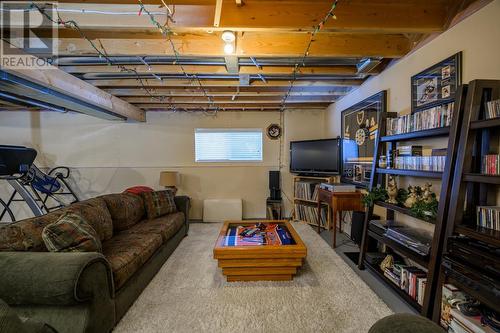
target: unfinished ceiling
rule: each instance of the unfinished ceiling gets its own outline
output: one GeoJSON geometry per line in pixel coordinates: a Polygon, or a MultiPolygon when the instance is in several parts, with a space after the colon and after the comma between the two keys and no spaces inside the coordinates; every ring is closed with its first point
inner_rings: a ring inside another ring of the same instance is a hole
{"type": "MultiPolygon", "coordinates": [[[[456,15],[475,2],[468,0],[339,0],[334,14],[314,37],[308,53],[304,54],[315,28],[331,9],[333,1],[313,0],[304,1],[228,0],[143,0],[145,7],[162,26],[168,20],[167,28],[173,31],[168,40],[145,10],[141,10],[139,1],[129,0],[58,0],[59,15],[63,22],[75,21],[80,30],[61,27],[58,32],[58,56],[53,61],[60,69],[143,110],[150,111],[271,110],[324,108],[343,96],[370,76],[379,74],[391,60],[403,57],[427,36],[445,31],[456,15]],[[233,52],[226,54],[221,36],[224,31],[234,32],[233,52]],[[106,57],[97,55],[96,48],[106,57]]],[[[16,99],[1,97],[0,109],[6,110],[19,108],[16,99]]],[[[50,37],[50,28],[41,26],[34,31],[41,37],[50,37]]],[[[31,106],[40,109],[43,105],[31,106]]]]}

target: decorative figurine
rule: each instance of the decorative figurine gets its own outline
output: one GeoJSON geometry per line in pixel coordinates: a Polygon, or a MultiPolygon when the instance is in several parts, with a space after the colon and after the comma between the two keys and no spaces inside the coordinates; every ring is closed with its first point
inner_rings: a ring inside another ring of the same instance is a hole
{"type": "Polygon", "coordinates": [[[397,200],[398,190],[395,179],[391,176],[390,178],[389,176],[389,180],[387,188],[387,193],[389,197],[387,201],[386,199],[386,202],[392,204],[397,204],[397,200]]]}
{"type": "Polygon", "coordinates": [[[404,203],[404,206],[408,208],[410,208],[417,202],[418,198],[417,193],[416,195],[416,190],[413,186],[409,186],[408,189],[408,196],[404,203]]]}
{"type": "Polygon", "coordinates": [[[384,259],[380,264],[380,267],[383,272],[387,268],[391,269],[393,267],[394,263],[394,259],[392,255],[387,255],[384,259]]]}
{"type": "Polygon", "coordinates": [[[423,190],[422,199],[425,203],[431,203],[433,200],[432,193],[431,189],[432,185],[431,183],[426,183],[423,190]]]}

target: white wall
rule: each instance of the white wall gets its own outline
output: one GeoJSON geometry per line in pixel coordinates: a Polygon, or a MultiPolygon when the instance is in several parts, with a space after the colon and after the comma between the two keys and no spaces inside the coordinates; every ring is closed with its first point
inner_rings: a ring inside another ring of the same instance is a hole
{"type": "MultiPolygon", "coordinates": [[[[379,75],[367,80],[364,84],[341,99],[327,109],[326,120],[326,136],[339,136],[341,132],[341,111],[374,94],[385,89],[388,90],[388,111],[395,112],[410,112],[410,80],[411,76],[460,51],[463,51],[463,83],[469,82],[474,79],[500,79],[500,0],[496,0],[491,3],[442,34],[421,48],[397,62],[379,75]]],[[[446,147],[447,142],[442,140],[436,140],[423,143],[427,145],[437,147],[446,147]]],[[[416,219],[405,218],[408,223],[418,224],[421,228],[434,229],[431,225],[424,223],[419,223],[416,219]]],[[[433,182],[433,188],[439,192],[439,182],[433,182]]],[[[412,183],[418,183],[419,179],[408,179],[412,183]]]]}
{"type": "MultiPolygon", "coordinates": [[[[182,178],[179,192],[191,196],[193,205],[190,218],[198,219],[202,217],[202,200],[209,198],[242,198],[244,203],[244,218],[265,218],[265,201],[268,195],[268,170],[279,170],[279,140],[270,140],[264,134],[264,162],[254,163],[194,163],[194,128],[265,128],[272,123],[280,123],[279,112],[220,112],[217,117],[205,116],[200,113],[147,113],[147,123],[128,123],[107,121],[83,115],[46,112],[0,112],[0,144],[23,145],[35,148],[39,153],[36,162],[39,166],[49,166],[64,165],[72,168],[77,191],[83,199],[106,193],[120,192],[133,185],[145,185],[158,189],[159,173],[164,170],[178,170],[182,178]]],[[[284,116],[283,187],[286,194],[291,198],[292,180],[288,170],[288,147],[291,140],[322,138],[324,134],[324,111],[286,111],[284,116]]],[[[0,195],[5,200],[7,195],[4,188],[0,195]]],[[[22,213],[26,213],[26,209],[18,208],[22,213]]],[[[284,197],[287,208],[291,207],[284,197]]]]}

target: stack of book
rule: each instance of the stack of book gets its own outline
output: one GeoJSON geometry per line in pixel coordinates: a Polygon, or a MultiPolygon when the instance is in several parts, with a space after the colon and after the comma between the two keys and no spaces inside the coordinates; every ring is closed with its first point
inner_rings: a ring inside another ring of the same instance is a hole
{"type": "Polygon", "coordinates": [[[500,231],[500,206],[477,206],[477,225],[485,228],[500,231]]]}
{"type": "MultiPolygon", "coordinates": [[[[317,208],[314,206],[309,206],[305,205],[295,204],[295,208],[296,216],[299,220],[305,221],[312,224],[317,225],[318,223],[317,208]]],[[[321,210],[320,226],[327,228],[327,212],[326,207],[322,207],[321,210]]]]}
{"type": "Polygon", "coordinates": [[[490,119],[500,117],[500,100],[496,100],[486,103],[486,119],[490,119]]]}
{"type": "Polygon", "coordinates": [[[395,118],[391,118],[387,120],[387,135],[393,135],[407,133],[424,130],[443,127],[450,126],[452,118],[454,103],[450,103],[444,105],[438,106],[422,111],[416,113],[395,118]]]}
{"type": "Polygon", "coordinates": [[[300,181],[295,183],[295,192],[296,198],[307,200],[317,201],[319,184],[318,182],[310,181],[300,181]]]}
{"type": "Polygon", "coordinates": [[[500,155],[492,154],[487,155],[482,156],[481,171],[482,174],[491,175],[500,175],[500,155]]]}
{"type": "Polygon", "coordinates": [[[423,306],[423,301],[424,297],[427,278],[426,277],[426,273],[422,270],[416,267],[396,264],[391,268],[385,268],[384,274],[391,282],[397,285],[419,304],[423,306]]]}

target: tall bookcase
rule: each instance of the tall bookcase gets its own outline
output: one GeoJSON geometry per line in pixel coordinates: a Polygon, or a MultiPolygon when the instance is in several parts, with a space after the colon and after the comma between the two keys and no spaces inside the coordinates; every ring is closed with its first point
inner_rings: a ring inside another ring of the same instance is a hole
{"type": "MultiPolygon", "coordinates": [[[[320,177],[308,176],[293,176],[293,191],[294,213],[293,215],[295,219],[302,220],[309,224],[317,227],[319,225],[315,221],[317,218],[317,199],[313,195],[313,188],[309,191],[309,195],[305,195],[298,190],[298,184],[302,183],[315,185],[319,186],[320,183],[327,183],[331,184],[337,182],[340,178],[337,176],[320,177]]],[[[320,223],[320,227],[328,230],[331,226],[331,222],[332,218],[330,210],[326,204],[323,204],[326,216],[326,223],[320,223]]]]}
{"type": "MultiPolygon", "coordinates": [[[[379,134],[376,139],[372,172],[372,177],[369,186],[370,190],[379,185],[385,186],[388,176],[407,177],[417,177],[423,179],[430,179],[441,180],[441,186],[437,216],[434,220],[426,219],[420,219],[424,222],[434,224],[434,230],[430,255],[423,256],[390,239],[369,230],[369,224],[373,211],[373,207],[368,207],[365,216],[365,221],[358,265],[359,269],[369,268],[385,283],[391,288],[405,301],[423,316],[431,318],[433,310],[437,285],[437,278],[441,261],[442,246],[446,229],[446,224],[454,164],[457,153],[457,145],[459,133],[458,129],[462,121],[464,100],[467,87],[461,86],[456,94],[451,126],[430,129],[395,135],[386,136],[387,120],[396,116],[393,112],[382,114],[379,123],[379,134]],[[391,282],[384,274],[378,266],[372,265],[366,260],[366,253],[371,242],[377,242],[383,244],[394,252],[414,262],[427,270],[427,282],[423,302],[422,306],[398,286],[391,282]],[[447,156],[443,172],[408,170],[389,168],[380,168],[378,164],[380,157],[393,150],[398,142],[425,140],[437,137],[448,137],[447,156]]],[[[375,205],[385,208],[387,212],[387,220],[393,220],[396,212],[414,217],[411,213],[410,209],[379,201],[375,205]]]]}
{"type": "MultiPolygon", "coordinates": [[[[460,129],[461,136],[458,145],[458,150],[450,201],[448,222],[443,243],[444,251],[444,265],[440,269],[435,298],[441,300],[442,283],[449,282],[495,311],[500,312],[500,296],[498,296],[498,279],[482,267],[479,259],[475,267],[471,263],[476,262],[474,258],[487,257],[492,255],[486,252],[486,247],[490,246],[500,250],[500,231],[477,226],[476,210],[478,206],[493,206],[498,205],[498,187],[500,183],[500,175],[484,175],[480,173],[482,156],[489,153],[500,154],[499,142],[500,138],[500,118],[486,119],[485,114],[485,106],[487,102],[500,99],[500,80],[475,80],[470,82],[468,86],[463,119],[460,129]],[[451,257],[446,248],[451,238],[459,235],[467,237],[468,245],[479,245],[485,249],[483,254],[476,246],[471,253],[471,260],[462,260],[455,266],[448,261],[451,257]],[[476,280],[477,276],[485,280],[476,280]],[[483,284],[478,281],[488,281],[483,284]]],[[[441,305],[441,301],[434,303],[433,320],[439,322],[441,305]]]]}

